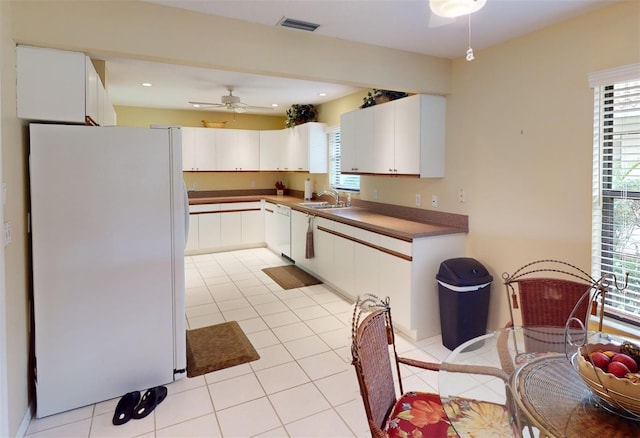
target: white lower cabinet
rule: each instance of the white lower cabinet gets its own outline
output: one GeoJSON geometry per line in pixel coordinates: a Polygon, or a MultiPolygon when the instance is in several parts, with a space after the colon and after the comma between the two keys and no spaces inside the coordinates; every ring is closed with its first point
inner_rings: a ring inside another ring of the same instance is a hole
{"type": "Polygon", "coordinates": [[[199,215],[193,214],[189,214],[189,229],[186,244],[185,250],[188,251],[193,250],[197,250],[199,247],[199,215]]]}
{"type": "Polygon", "coordinates": [[[306,259],[305,255],[306,245],[306,235],[308,227],[309,215],[292,209],[290,218],[291,220],[291,252],[290,256],[300,268],[313,271],[312,263],[312,259],[306,259]]]}
{"type": "Polygon", "coordinates": [[[272,250],[277,252],[277,229],[276,212],[276,208],[275,204],[270,203],[266,201],[264,209],[264,240],[268,248],[272,250]]]}
{"type": "Polygon", "coordinates": [[[187,253],[193,254],[260,246],[264,244],[265,238],[262,201],[250,202],[196,205],[190,206],[190,226],[186,249],[187,253]]]}
{"type": "Polygon", "coordinates": [[[214,248],[221,245],[221,233],[220,214],[216,212],[214,213],[198,214],[199,222],[199,248],[214,248]]]}
{"type": "Polygon", "coordinates": [[[358,295],[369,293],[390,298],[394,326],[411,338],[416,340],[440,334],[440,325],[437,283],[435,277],[442,261],[451,258],[464,256],[466,235],[462,233],[418,238],[408,241],[391,237],[316,216],[314,220],[314,246],[315,258],[304,259],[304,244],[307,222],[305,214],[294,210],[292,214],[292,255],[297,264],[335,288],[347,297],[355,300],[358,295]]]}

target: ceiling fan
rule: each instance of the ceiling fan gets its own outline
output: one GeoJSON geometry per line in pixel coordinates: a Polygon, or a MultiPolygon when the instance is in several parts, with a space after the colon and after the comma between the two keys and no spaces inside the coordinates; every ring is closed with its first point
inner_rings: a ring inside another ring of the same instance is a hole
{"type": "Polygon", "coordinates": [[[233,95],[233,87],[227,87],[229,94],[227,95],[221,96],[221,103],[204,102],[190,101],[188,102],[196,107],[215,108],[232,111],[235,113],[243,113],[247,111],[270,111],[274,109],[270,107],[254,106],[241,102],[240,97],[233,95]]]}

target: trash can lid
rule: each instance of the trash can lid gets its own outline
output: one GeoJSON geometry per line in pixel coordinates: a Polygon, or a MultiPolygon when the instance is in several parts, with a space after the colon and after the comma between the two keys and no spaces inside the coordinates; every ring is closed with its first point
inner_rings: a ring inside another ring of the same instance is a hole
{"type": "Polygon", "coordinates": [[[454,258],[443,261],[440,266],[436,279],[441,282],[454,286],[470,286],[486,284],[492,282],[493,278],[488,272],[486,268],[478,261],[472,258],[463,257],[461,258],[454,258]]]}

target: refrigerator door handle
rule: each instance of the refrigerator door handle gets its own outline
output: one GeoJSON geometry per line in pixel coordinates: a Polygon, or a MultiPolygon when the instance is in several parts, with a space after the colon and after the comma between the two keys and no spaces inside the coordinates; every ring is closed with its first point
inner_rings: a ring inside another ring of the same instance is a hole
{"type": "Polygon", "coordinates": [[[189,234],[189,206],[188,191],[186,185],[183,180],[184,198],[184,206],[185,206],[184,210],[185,222],[184,220],[185,226],[185,248],[187,247],[186,246],[189,234]]]}

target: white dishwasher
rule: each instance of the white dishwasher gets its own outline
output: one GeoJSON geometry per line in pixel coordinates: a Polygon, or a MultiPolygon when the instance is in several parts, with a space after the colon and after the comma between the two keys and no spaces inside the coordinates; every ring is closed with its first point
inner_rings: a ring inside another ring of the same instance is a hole
{"type": "Polygon", "coordinates": [[[277,203],[276,208],[277,236],[277,247],[280,253],[287,258],[291,258],[291,224],[290,220],[291,212],[291,207],[277,203]]]}

